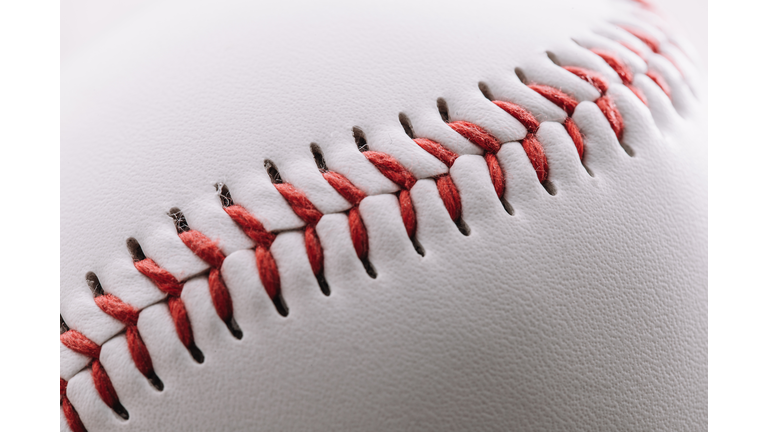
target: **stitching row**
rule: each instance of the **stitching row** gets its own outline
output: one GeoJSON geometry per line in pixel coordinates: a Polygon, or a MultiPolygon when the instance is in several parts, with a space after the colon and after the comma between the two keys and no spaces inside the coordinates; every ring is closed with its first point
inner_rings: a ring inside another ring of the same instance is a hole
{"type": "MultiPolygon", "coordinates": [[[[260,279],[266,292],[280,314],[286,317],[288,309],[281,295],[280,275],[270,248],[277,235],[266,230],[261,222],[235,201],[226,185],[220,183],[217,187],[223,210],[255,244],[254,256],[260,279]]],[[[190,229],[182,212],[174,208],[170,212],[181,240],[192,252],[208,264],[208,287],[216,312],[235,338],[242,339],[242,332],[234,318],[231,297],[220,273],[225,255],[213,240],[198,231],[190,229]]],[[[204,354],[195,344],[192,329],[181,294],[185,284],[145,255],[136,239],[129,239],[127,245],[133,257],[135,268],[150,280],[165,294],[178,338],[198,363],[204,362],[204,354]]],[[[282,180],[276,166],[269,160],[264,163],[275,187],[305,225],[303,229],[307,256],[313,273],[323,293],[329,296],[330,288],[325,279],[323,249],[315,228],[323,215],[301,190],[282,180]]],[[[104,293],[95,274],[89,273],[88,277],[97,307],[125,325],[127,344],[135,366],[157,390],[162,391],[165,386],[155,372],[150,355],[138,331],[137,324],[140,311],[111,294],[104,293]]],[[[416,237],[416,217],[409,192],[418,179],[392,156],[369,149],[363,132],[356,127],[353,132],[359,150],[385,177],[400,187],[397,194],[403,225],[417,252],[424,254],[416,237]]],[[[311,148],[322,176],[352,207],[347,211],[350,233],[356,254],[370,277],[376,278],[376,270],[367,258],[369,249],[367,231],[358,208],[366,194],[341,174],[328,170],[319,147],[313,144],[311,148]]],[[[89,358],[93,382],[102,401],[124,420],[129,419],[129,413],[121,403],[109,377],[99,360],[101,347],[79,332],[68,328],[62,319],[61,343],[68,348],[89,358]]],[[[416,144],[448,167],[448,173],[434,177],[439,194],[450,217],[464,235],[469,233],[461,218],[462,210],[461,198],[449,172],[458,155],[434,140],[414,136],[409,119],[401,113],[400,120],[406,133],[416,144]]],[[[496,195],[510,214],[513,210],[503,197],[505,188],[505,175],[496,156],[501,147],[499,140],[476,124],[465,121],[451,121],[445,101],[438,100],[439,111],[449,127],[482,150],[496,195]]],[[[520,142],[541,184],[546,188],[549,169],[546,154],[536,135],[540,123],[531,112],[515,103],[493,99],[489,91],[481,85],[484,95],[498,107],[520,122],[528,132],[520,142]]],[[[624,130],[624,120],[613,100],[608,94],[609,80],[594,71],[574,66],[561,67],[593,86],[601,94],[594,102],[608,121],[617,139],[621,141],[624,130]]],[[[582,160],[584,155],[584,139],[572,116],[579,101],[561,89],[537,83],[527,83],[528,87],[560,108],[567,114],[563,124],[582,160]]],[[[643,104],[649,103],[640,89],[633,85],[634,73],[615,53],[599,49],[590,49],[618,74],[623,85],[630,89],[643,104]]],[[[66,421],[74,432],[86,430],[77,412],[66,395],[67,381],[60,377],[60,401],[66,421]]],[[[676,67],[670,56],[661,51],[659,40],[635,28],[622,28],[648,46],[653,53],[664,56],[676,67]]],[[[646,74],[671,100],[671,89],[662,76],[649,67],[646,74]]],[[[621,43],[644,60],[642,53],[630,45],[621,43]]]]}

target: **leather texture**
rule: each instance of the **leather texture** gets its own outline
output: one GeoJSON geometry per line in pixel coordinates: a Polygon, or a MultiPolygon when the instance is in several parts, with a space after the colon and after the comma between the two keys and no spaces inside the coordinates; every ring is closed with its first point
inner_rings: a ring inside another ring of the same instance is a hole
{"type": "Polygon", "coordinates": [[[70,61],[62,71],[61,226],[61,315],[68,325],[102,346],[100,359],[131,418],[123,420],[101,401],[93,383],[87,357],[61,346],[61,377],[68,381],[67,395],[88,430],[197,430],[704,430],[707,423],[707,230],[706,109],[694,63],[668,39],[674,35],[655,14],[628,0],[506,2],[349,4],[286,3],[279,6],[228,2],[165,1],[152,6],[70,61]],[[222,210],[215,184],[225,183],[235,199],[278,235],[273,248],[289,316],[279,315],[263,288],[254,262],[253,243],[222,210]],[[214,311],[205,275],[208,265],[183,245],[167,212],[175,206],[183,211],[190,226],[215,240],[227,256],[222,271],[244,337],[237,341],[214,311]],[[204,363],[195,362],[177,336],[163,293],[135,269],[125,241],[136,238],[147,255],[186,283],[182,295],[204,363]],[[84,276],[94,271],[105,291],[142,310],[137,326],[165,388],[158,392],[136,368],[128,351],[122,324],[97,308],[84,276]],[[270,182],[264,159],[275,163],[283,179],[301,190],[324,215],[318,226],[330,296],[323,295],[309,265],[300,220],[270,182]],[[370,149],[391,155],[420,179],[411,191],[423,256],[417,253],[403,226],[395,193],[399,189],[358,152],[351,128],[363,129],[370,149]],[[320,176],[309,144],[318,144],[330,169],[342,174],[368,195],[359,207],[370,239],[370,259],[378,277],[369,277],[352,247],[346,212],[351,206],[320,176]],[[506,177],[505,199],[515,211],[510,216],[495,194],[481,150],[448,127],[437,110],[436,99],[444,98],[452,119],[477,123],[504,143],[497,155],[506,177]],[[481,94],[480,81],[499,99],[523,105],[542,122],[537,136],[547,155],[553,196],[541,185],[521,145],[527,129],[481,94]],[[611,81],[610,91],[626,127],[620,144],[595,101],[598,91],[554,62],[593,69],[611,81]],[[563,89],[581,101],[573,115],[586,140],[583,164],[563,125],[565,112],[524,85],[519,78],[563,89]],[[432,178],[448,171],[458,188],[469,235],[463,235],[449,217],[432,178]],[[649,104],[644,106],[604,61],[587,48],[611,49],[630,65],[649,104]],[[406,113],[416,136],[436,140],[460,155],[451,170],[408,138],[397,116],[406,113]],[[616,24],[634,24],[661,39],[669,59],[653,53],[616,24]],[[671,86],[671,99],[646,75],[647,63],[619,42],[636,46],[671,86]]]}

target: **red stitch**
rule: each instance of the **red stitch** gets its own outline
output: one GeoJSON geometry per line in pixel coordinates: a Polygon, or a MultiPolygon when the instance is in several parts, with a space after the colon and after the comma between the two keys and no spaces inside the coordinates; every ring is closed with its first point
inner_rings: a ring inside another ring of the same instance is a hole
{"type": "Polygon", "coordinates": [[[464,121],[456,121],[448,123],[448,124],[452,129],[474,144],[478,146],[487,152],[495,153],[499,151],[500,147],[498,140],[479,126],[475,124],[464,121]]]}
{"type": "Polygon", "coordinates": [[[667,96],[671,101],[671,88],[661,74],[660,74],[653,70],[648,70],[646,74],[649,78],[657,84],[667,96]]]}
{"type": "Polygon", "coordinates": [[[136,269],[151,280],[160,290],[169,295],[177,297],[180,296],[183,286],[171,273],[157,265],[154,261],[146,257],[144,260],[133,262],[136,269]]]}
{"type": "Polygon", "coordinates": [[[192,252],[214,268],[221,268],[225,257],[224,255],[218,247],[216,243],[203,234],[198,231],[192,230],[179,233],[179,236],[182,241],[192,252]]]}
{"type": "Polygon", "coordinates": [[[146,347],[138,332],[137,325],[139,315],[139,311],[132,306],[124,302],[112,294],[104,294],[94,299],[95,303],[106,313],[123,323],[126,327],[126,334],[127,344],[132,357],[137,368],[144,376],[149,377],[154,371],[150,356],[146,347]]]}
{"type": "Polygon", "coordinates": [[[60,401],[64,416],[70,429],[74,432],[87,432],[77,412],[66,395],[67,381],[60,377],[60,401]]]}
{"type": "Polygon", "coordinates": [[[223,281],[220,269],[214,268],[210,268],[208,280],[209,290],[214,307],[219,317],[225,322],[229,322],[233,316],[233,307],[231,297],[228,290],[223,281]]]}
{"type": "Polygon", "coordinates": [[[323,268],[323,250],[318,236],[314,226],[308,225],[305,230],[305,237],[306,249],[310,264],[314,274],[318,275],[323,268]]]}
{"type": "Polygon", "coordinates": [[[624,124],[623,119],[618,109],[611,98],[608,96],[603,96],[595,101],[596,104],[605,116],[613,130],[618,140],[621,140],[623,136],[624,124]]]}
{"type": "Polygon", "coordinates": [[[613,53],[605,50],[595,48],[590,50],[602,58],[619,76],[623,84],[630,85],[633,81],[633,73],[629,67],[617,56],[613,53]]]}
{"type": "Polygon", "coordinates": [[[371,151],[366,151],[362,153],[369,161],[375,165],[384,176],[405,190],[410,190],[415,184],[417,180],[414,175],[404,168],[396,159],[389,155],[384,153],[371,151]]]}
{"type": "Polygon", "coordinates": [[[502,101],[494,101],[492,102],[516,119],[526,128],[529,133],[536,133],[539,127],[539,123],[533,115],[523,107],[513,103],[502,101]]]}
{"type": "Polygon", "coordinates": [[[254,241],[257,245],[269,248],[277,236],[267,231],[259,221],[240,205],[233,204],[224,208],[225,212],[239,225],[246,235],[254,241]]]}
{"type": "Polygon", "coordinates": [[[94,359],[92,363],[92,376],[96,390],[105,404],[114,410],[119,406],[119,400],[115,390],[106,372],[98,359],[94,359]]]}
{"type": "Polygon", "coordinates": [[[99,308],[109,315],[121,322],[127,326],[136,326],[138,321],[139,311],[132,306],[124,302],[112,294],[104,294],[93,299],[99,308]]]}
{"type": "Polygon", "coordinates": [[[356,187],[344,176],[338,173],[330,171],[322,172],[323,177],[334,189],[351,204],[355,206],[359,205],[361,201],[366,197],[365,193],[356,187]]]}
{"type": "Polygon", "coordinates": [[[60,335],[60,340],[65,346],[73,351],[91,358],[99,358],[101,347],[76,330],[71,330],[71,329],[60,335]]]}
{"type": "Polygon", "coordinates": [[[625,26],[620,27],[634,36],[641,41],[646,45],[655,53],[660,53],[660,45],[659,41],[648,33],[639,29],[629,27],[625,26]]]}
{"type": "Polygon", "coordinates": [[[66,396],[67,381],[62,378],[60,378],[60,404],[66,396]]]}
{"type": "Polygon", "coordinates": [[[402,219],[409,238],[413,238],[415,236],[416,226],[416,220],[409,190],[402,190],[399,195],[399,200],[402,219]]]}
{"type": "Polygon", "coordinates": [[[571,66],[566,66],[563,68],[587,82],[597,89],[601,95],[605,94],[608,90],[609,86],[609,82],[603,77],[599,74],[593,71],[588,70],[583,68],[571,66]]]}
{"type": "Polygon", "coordinates": [[[569,117],[572,116],[575,109],[578,104],[577,100],[558,89],[556,89],[550,86],[537,84],[531,84],[527,86],[532,89],[565,111],[569,117]]]}
{"type": "Polygon", "coordinates": [[[322,217],[322,213],[311,203],[304,193],[303,193],[290,184],[286,183],[273,184],[286,200],[296,214],[308,225],[316,225],[322,217]]]}
{"type": "Polygon", "coordinates": [[[564,126],[567,132],[573,141],[578,153],[580,159],[584,158],[583,157],[584,151],[584,145],[583,138],[579,129],[575,122],[571,117],[567,117],[564,123],[564,126]]]}
{"type": "Polygon", "coordinates": [[[490,177],[496,193],[500,199],[503,195],[505,187],[504,181],[504,174],[500,166],[497,158],[495,154],[491,153],[486,153],[484,157],[488,166],[489,170],[490,177]]]}
{"type": "Polygon", "coordinates": [[[624,41],[621,41],[620,44],[635,54],[643,60],[646,61],[645,55],[639,49],[628,43],[624,41]]]}
{"type": "Polygon", "coordinates": [[[349,210],[349,215],[348,219],[352,241],[359,260],[365,260],[368,255],[368,240],[367,231],[360,215],[359,207],[355,206],[349,210]]]}
{"type": "Polygon", "coordinates": [[[424,138],[414,138],[413,141],[422,148],[450,168],[458,157],[459,156],[437,142],[424,138]]]}
{"type": "Polygon", "coordinates": [[[537,177],[540,182],[544,182],[548,176],[548,162],[542,146],[541,144],[533,133],[528,133],[521,143],[523,148],[529,159],[537,175],[537,177]]]}
{"type": "Polygon", "coordinates": [[[461,203],[458,191],[450,176],[445,174],[435,178],[437,188],[451,219],[455,221],[459,219],[461,215],[461,203]]]}
{"type": "Polygon", "coordinates": [[[168,304],[171,315],[174,322],[178,337],[184,346],[189,349],[193,343],[193,336],[191,327],[185,306],[180,297],[169,296],[168,300],[168,304]]]}
{"type": "Polygon", "coordinates": [[[255,251],[255,255],[256,263],[260,279],[270,299],[273,299],[281,293],[279,272],[272,253],[265,246],[258,246],[255,251]]]}

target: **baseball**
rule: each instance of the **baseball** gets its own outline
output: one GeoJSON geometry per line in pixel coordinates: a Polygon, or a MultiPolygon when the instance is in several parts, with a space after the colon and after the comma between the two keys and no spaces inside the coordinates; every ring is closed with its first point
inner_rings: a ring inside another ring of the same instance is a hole
{"type": "Polygon", "coordinates": [[[349,3],[283,2],[278,3],[171,1],[149,3],[67,62],[61,77],[60,425],[62,431],[417,431],[700,430],[707,428],[707,211],[706,106],[696,54],[655,4],[644,0],[556,0],[454,3],[444,2],[349,3]]]}

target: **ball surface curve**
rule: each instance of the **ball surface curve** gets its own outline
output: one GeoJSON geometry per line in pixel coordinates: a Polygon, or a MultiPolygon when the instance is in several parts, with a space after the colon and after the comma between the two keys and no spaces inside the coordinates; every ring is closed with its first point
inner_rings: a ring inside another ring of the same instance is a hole
{"type": "Polygon", "coordinates": [[[62,431],[234,431],[701,430],[707,427],[707,179],[705,83],[690,48],[652,3],[629,0],[557,0],[489,2],[395,2],[370,6],[356,2],[214,2],[169,0],[150,4],[69,60],[62,69],[61,160],[60,414],[62,431]]]}

